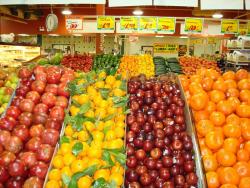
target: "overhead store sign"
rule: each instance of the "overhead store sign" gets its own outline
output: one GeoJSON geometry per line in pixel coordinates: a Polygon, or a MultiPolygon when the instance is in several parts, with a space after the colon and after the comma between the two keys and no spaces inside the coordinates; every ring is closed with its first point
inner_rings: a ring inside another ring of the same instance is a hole
{"type": "Polygon", "coordinates": [[[154,53],[163,53],[170,54],[174,54],[178,53],[178,45],[174,44],[169,44],[159,43],[155,43],[154,46],[154,53]]]}
{"type": "Polygon", "coordinates": [[[66,28],[68,31],[77,30],[83,30],[83,16],[78,15],[80,16],[74,15],[75,16],[67,15],[69,16],[65,16],[66,28]]]}
{"type": "Polygon", "coordinates": [[[222,10],[228,9],[237,10],[242,9],[244,8],[244,4],[243,0],[200,0],[201,8],[201,10],[221,9],[222,10]]]}
{"type": "Polygon", "coordinates": [[[198,7],[198,0],[154,0],[154,5],[159,6],[179,6],[194,7],[198,7]]]}
{"type": "Polygon", "coordinates": [[[250,10],[250,0],[245,0],[245,8],[248,10],[250,10]]]}
{"type": "Polygon", "coordinates": [[[237,34],[239,30],[239,21],[234,19],[222,19],[221,22],[221,33],[226,34],[237,34]]]}
{"type": "Polygon", "coordinates": [[[140,30],[155,31],[157,30],[157,17],[140,17],[139,20],[140,26],[140,30]]]}
{"type": "Polygon", "coordinates": [[[175,33],[176,18],[164,17],[158,17],[157,28],[158,31],[169,33],[175,33]]]}
{"type": "Polygon", "coordinates": [[[17,4],[106,4],[106,0],[0,0],[0,5],[4,5],[17,4]]]}
{"type": "Polygon", "coordinates": [[[123,30],[128,30],[137,31],[138,29],[139,22],[139,18],[138,17],[130,16],[124,16],[120,18],[120,29],[123,30]]]}
{"type": "Polygon", "coordinates": [[[194,33],[202,33],[203,27],[203,19],[201,18],[186,18],[185,21],[185,26],[184,30],[185,32],[194,33]]]}
{"type": "Polygon", "coordinates": [[[238,31],[239,35],[247,35],[248,31],[248,24],[240,24],[239,27],[239,33],[238,31]]]}
{"type": "Polygon", "coordinates": [[[98,16],[97,21],[97,29],[100,30],[114,30],[115,28],[115,17],[111,16],[98,16]]]}
{"type": "Polygon", "coordinates": [[[132,6],[147,6],[145,5],[151,6],[153,4],[152,0],[136,0],[138,1],[134,0],[109,0],[109,7],[117,7],[132,6]]]}

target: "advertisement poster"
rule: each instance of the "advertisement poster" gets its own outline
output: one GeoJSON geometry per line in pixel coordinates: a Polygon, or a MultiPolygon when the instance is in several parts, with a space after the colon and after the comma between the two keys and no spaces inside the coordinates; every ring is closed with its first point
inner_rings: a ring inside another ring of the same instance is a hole
{"type": "Polygon", "coordinates": [[[114,30],[115,28],[115,17],[111,16],[98,16],[97,21],[97,29],[100,30],[114,30]]]}
{"type": "Polygon", "coordinates": [[[171,33],[175,33],[176,18],[164,17],[159,17],[158,20],[158,28],[157,30],[162,32],[171,33]]]}
{"type": "Polygon", "coordinates": [[[122,16],[120,19],[120,29],[123,30],[130,30],[137,31],[138,29],[139,19],[138,17],[130,16],[122,16]]]}
{"type": "Polygon", "coordinates": [[[169,44],[159,43],[155,43],[154,46],[154,53],[159,53],[170,54],[174,54],[178,53],[178,45],[176,44],[169,44]]]}
{"type": "Polygon", "coordinates": [[[201,18],[186,18],[185,21],[185,32],[194,33],[202,33],[203,29],[203,19],[201,18]]]}
{"type": "Polygon", "coordinates": [[[139,22],[140,26],[140,30],[152,31],[156,31],[157,29],[157,18],[155,17],[140,17],[139,22]]]}
{"type": "Polygon", "coordinates": [[[66,29],[70,31],[75,30],[83,30],[83,16],[78,15],[80,16],[74,15],[75,16],[67,15],[69,16],[65,16],[66,25],[66,29]]]}
{"type": "Polygon", "coordinates": [[[239,21],[234,19],[222,19],[221,22],[221,33],[226,34],[237,34],[239,30],[239,21]]]}

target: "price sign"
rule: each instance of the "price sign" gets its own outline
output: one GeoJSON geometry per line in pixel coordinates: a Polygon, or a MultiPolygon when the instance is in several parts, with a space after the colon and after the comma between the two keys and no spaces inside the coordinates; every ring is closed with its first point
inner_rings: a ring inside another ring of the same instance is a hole
{"type": "Polygon", "coordinates": [[[239,21],[234,19],[222,19],[221,22],[221,33],[228,34],[237,34],[239,30],[239,21]]]}
{"type": "Polygon", "coordinates": [[[74,16],[68,15],[69,16],[65,16],[66,25],[66,29],[70,31],[75,30],[82,30],[83,28],[83,16],[79,16],[75,15],[74,16]]]}
{"type": "Polygon", "coordinates": [[[97,29],[100,30],[114,30],[115,28],[115,17],[111,16],[98,16],[97,21],[97,29]]]}
{"type": "Polygon", "coordinates": [[[154,53],[158,53],[173,54],[177,54],[178,52],[178,45],[174,44],[169,44],[159,43],[155,43],[154,46],[154,53]]]}
{"type": "Polygon", "coordinates": [[[175,26],[176,20],[175,18],[163,17],[159,17],[158,20],[158,31],[169,33],[175,33],[175,26]]]}
{"type": "Polygon", "coordinates": [[[248,25],[246,24],[240,24],[239,27],[239,35],[247,35],[248,31],[248,25]]]}
{"type": "Polygon", "coordinates": [[[203,29],[203,19],[201,18],[186,18],[185,21],[185,32],[196,33],[201,33],[203,29]]]}
{"type": "Polygon", "coordinates": [[[140,17],[140,30],[154,31],[157,30],[157,18],[155,17],[140,17]]]}
{"type": "Polygon", "coordinates": [[[125,17],[121,17],[120,20],[120,29],[123,30],[134,30],[134,31],[138,30],[138,23],[139,23],[138,19],[139,21],[138,17],[126,16],[125,17]]]}

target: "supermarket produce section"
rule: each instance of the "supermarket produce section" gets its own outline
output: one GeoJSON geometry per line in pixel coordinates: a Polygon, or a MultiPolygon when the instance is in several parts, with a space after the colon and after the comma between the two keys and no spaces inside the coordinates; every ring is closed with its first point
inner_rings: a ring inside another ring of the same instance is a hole
{"type": "Polygon", "coordinates": [[[137,188],[144,187],[151,188],[194,187],[207,188],[220,187],[224,188],[235,187],[246,188],[250,186],[250,73],[244,69],[222,73],[215,62],[197,58],[183,57],[179,59],[158,57],[154,58],[150,55],[102,55],[92,56],[87,54],[74,56],[57,54],[50,59],[44,58],[35,63],[15,69],[6,69],[0,72],[0,145],[0,187],[47,188],[67,187],[72,188],[121,188],[137,188]]]}

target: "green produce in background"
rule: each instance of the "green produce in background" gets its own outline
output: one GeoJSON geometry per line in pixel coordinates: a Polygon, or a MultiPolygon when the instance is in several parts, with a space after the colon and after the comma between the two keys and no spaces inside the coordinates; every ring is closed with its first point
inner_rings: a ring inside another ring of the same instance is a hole
{"type": "Polygon", "coordinates": [[[108,75],[115,75],[119,67],[121,56],[119,55],[105,54],[101,54],[103,55],[96,55],[94,60],[93,69],[96,71],[101,70],[105,70],[108,75]]]}

